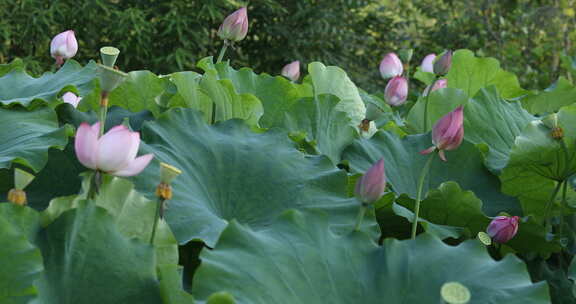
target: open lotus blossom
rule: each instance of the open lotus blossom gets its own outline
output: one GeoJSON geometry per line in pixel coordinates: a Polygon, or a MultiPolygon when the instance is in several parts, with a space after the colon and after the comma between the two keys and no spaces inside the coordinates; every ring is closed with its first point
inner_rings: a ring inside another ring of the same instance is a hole
{"type": "Polygon", "coordinates": [[[65,60],[73,57],[76,55],[78,48],[78,44],[73,30],[69,30],[58,34],[52,39],[50,46],[50,52],[52,57],[56,60],[56,64],[59,66],[63,64],[65,60]]]}
{"type": "Polygon", "coordinates": [[[69,103],[70,104],[75,108],[77,107],[82,98],[71,92],[65,92],[67,93],[63,94],[62,98],[65,103],[69,103]]]}
{"type": "Polygon", "coordinates": [[[430,54],[428,54],[422,61],[421,66],[421,70],[425,72],[429,72],[432,73],[434,72],[433,68],[433,64],[435,57],[436,59],[436,54],[432,53],[430,54]]]}
{"type": "Polygon", "coordinates": [[[389,53],[384,56],[381,62],[379,68],[381,75],[384,79],[392,78],[393,77],[402,75],[403,71],[403,66],[401,61],[398,56],[394,53],[389,53]]]}
{"type": "Polygon", "coordinates": [[[463,106],[456,107],[456,109],[442,117],[434,126],[432,130],[432,141],[434,146],[420,152],[422,154],[428,154],[433,152],[438,148],[440,157],[443,161],[447,161],[444,152],[445,151],[453,150],[459,147],[463,139],[464,134],[463,119],[463,106]]]}
{"type": "Polygon", "coordinates": [[[516,234],[518,229],[519,223],[519,217],[517,216],[507,217],[509,216],[496,216],[491,222],[487,228],[487,234],[491,237],[493,241],[500,243],[505,243],[512,239],[516,234]]]}
{"type": "Polygon", "coordinates": [[[388,104],[393,106],[397,106],[401,105],[406,102],[408,94],[408,82],[406,78],[401,76],[396,76],[389,81],[385,89],[385,95],[384,93],[385,100],[388,104]]]}
{"type": "Polygon", "coordinates": [[[79,126],[75,140],[75,149],[78,160],[85,166],[92,169],[102,171],[117,176],[133,176],[139,174],[149,163],[153,159],[153,154],[147,154],[136,158],[140,142],[140,137],[139,133],[130,131],[126,126],[122,125],[115,126],[99,138],[100,121],[91,126],[87,123],[83,123],[79,126]]]}
{"type": "Polygon", "coordinates": [[[440,79],[435,81],[431,89],[430,90],[430,85],[426,87],[423,93],[423,96],[427,96],[431,91],[434,91],[442,88],[446,88],[448,83],[447,80],[448,79],[440,79]]]}
{"type": "Polygon", "coordinates": [[[218,36],[225,40],[236,41],[241,41],[246,37],[248,29],[248,20],[247,11],[246,7],[242,7],[225,18],[218,31],[218,36]]]}
{"type": "Polygon", "coordinates": [[[448,51],[444,52],[441,57],[436,60],[433,65],[433,70],[435,74],[439,75],[443,75],[447,74],[451,66],[452,60],[452,51],[448,50],[448,51]]]}
{"type": "Polygon", "coordinates": [[[284,66],[281,72],[282,76],[286,77],[289,79],[293,81],[297,81],[299,79],[300,75],[300,62],[298,61],[294,61],[284,66]]]}
{"type": "Polygon", "coordinates": [[[384,163],[383,159],[381,159],[373,165],[357,182],[355,188],[355,195],[359,201],[365,204],[369,204],[374,202],[380,199],[384,193],[386,186],[386,177],[385,172],[384,163]]]}

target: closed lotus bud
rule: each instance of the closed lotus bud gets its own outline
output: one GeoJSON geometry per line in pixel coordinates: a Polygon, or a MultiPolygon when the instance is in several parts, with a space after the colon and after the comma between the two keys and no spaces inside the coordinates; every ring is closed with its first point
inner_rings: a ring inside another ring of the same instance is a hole
{"type": "Polygon", "coordinates": [[[299,79],[300,75],[300,62],[298,61],[292,61],[294,62],[288,64],[284,66],[281,72],[282,76],[283,76],[293,81],[297,81],[299,79]]]}
{"type": "Polygon", "coordinates": [[[518,229],[519,221],[519,217],[517,216],[507,217],[509,216],[496,216],[491,222],[487,228],[487,234],[491,237],[493,241],[500,243],[505,243],[512,239],[516,234],[518,229]]]}
{"type": "Polygon", "coordinates": [[[86,123],[82,123],[79,127],[76,133],[75,144],[75,150],[78,160],[85,166],[92,169],[102,171],[119,177],[133,176],[138,174],[149,164],[153,157],[152,153],[136,157],[140,143],[140,136],[138,132],[133,132],[123,125],[119,125],[112,128],[106,133],[99,138],[100,122],[91,126],[86,123]]]}
{"type": "Polygon", "coordinates": [[[70,104],[75,108],[77,107],[82,98],[71,92],[67,92],[62,96],[62,100],[66,103],[70,104]]]}
{"type": "Polygon", "coordinates": [[[408,83],[407,79],[401,76],[396,76],[389,81],[385,89],[385,99],[388,104],[394,106],[398,106],[406,102],[408,94],[408,83]]]}
{"type": "Polygon", "coordinates": [[[433,64],[435,57],[436,59],[436,54],[432,53],[430,54],[428,54],[423,60],[421,64],[421,70],[425,72],[433,73],[434,71],[433,64]]]}
{"type": "Polygon", "coordinates": [[[385,172],[384,163],[383,159],[381,159],[371,167],[357,182],[355,188],[355,194],[357,199],[364,204],[369,204],[374,202],[378,200],[383,196],[386,186],[386,177],[385,172]]]}
{"type": "Polygon", "coordinates": [[[433,65],[433,70],[435,74],[439,75],[443,75],[447,74],[450,68],[452,60],[452,51],[448,50],[443,53],[441,57],[436,60],[433,65]]]}
{"type": "Polygon", "coordinates": [[[246,37],[248,29],[248,25],[247,8],[243,7],[225,18],[218,31],[218,36],[225,40],[236,41],[241,41],[246,37]]]}
{"type": "Polygon", "coordinates": [[[459,107],[442,117],[434,126],[432,130],[432,139],[434,146],[420,152],[422,154],[428,154],[438,149],[440,158],[444,161],[447,161],[444,152],[445,151],[453,150],[459,147],[463,139],[464,134],[463,119],[463,106],[459,106],[459,107]]]}
{"type": "Polygon", "coordinates": [[[403,71],[403,66],[401,61],[398,56],[394,53],[389,53],[384,56],[381,62],[379,68],[381,76],[385,79],[391,78],[397,76],[402,75],[403,71]]]}
{"type": "Polygon", "coordinates": [[[64,32],[60,33],[53,38],[50,45],[50,52],[52,57],[56,60],[56,64],[59,66],[63,64],[65,60],[73,57],[76,55],[78,48],[78,44],[73,31],[69,30],[64,32]]]}
{"type": "Polygon", "coordinates": [[[431,91],[433,91],[447,87],[447,79],[440,79],[436,81],[433,84],[432,88],[430,90],[430,86],[427,86],[424,91],[423,94],[423,96],[427,96],[431,91]]]}

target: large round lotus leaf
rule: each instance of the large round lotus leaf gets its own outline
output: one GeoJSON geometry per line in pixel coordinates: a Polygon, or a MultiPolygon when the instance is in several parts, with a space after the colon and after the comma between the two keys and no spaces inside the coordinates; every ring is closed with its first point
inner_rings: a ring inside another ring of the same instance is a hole
{"type": "Polygon", "coordinates": [[[458,88],[464,90],[469,97],[473,97],[482,88],[495,85],[504,98],[512,98],[524,95],[526,91],[520,87],[517,77],[515,75],[500,68],[500,64],[498,60],[490,57],[484,58],[475,56],[473,52],[465,49],[455,51],[452,58],[452,64],[447,76],[449,88],[458,88]]]}
{"type": "Polygon", "coordinates": [[[160,108],[156,100],[165,90],[165,84],[166,80],[161,78],[149,71],[132,71],[120,85],[110,93],[109,100],[109,104],[120,106],[133,112],[137,112],[147,110],[156,115],[160,115],[160,108]]]}
{"type": "MultiPolygon", "coordinates": [[[[283,77],[278,76],[274,77],[264,73],[260,74],[254,73],[252,69],[244,68],[237,70],[233,69],[227,62],[213,64],[213,57],[208,57],[199,61],[197,66],[208,73],[216,73],[220,79],[227,79],[232,82],[235,90],[241,94],[251,94],[257,97],[261,102],[265,112],[260,120],[261,127],[269,128],[279,123],[283,120],[285,111],[300,98],[313,96],[311,85],[294,83],[283,77]]],[[[187,86],[178,85],[178,92],[184,91],[188,91],[187,86]]],[[[189,98],[190,102],[198,102],[199,98],[189,98]]]]}
{"type": "MultiPolygon", "coordinates": [[[[545,210],[553,192],[557,181],[561,181],[576,173],[576,104],[561,109],[558,114],[558,126],[562,128],[564,135],[562,139],[553,139],[552,134],[552,129],[540,121],[532,121],[516,139],[510,155],[510,160],[500,176],[503,185],[502,190],[507,194],[519,197],[526,215],[531,214],[539,218],[545,217],[545,210]]],[[[568,186],[568,195],[574,198],[574,190],[568,186]]],[[[560,195],[556,199],[560,201],[560,195]]]]}
{"type": "Polygon", "coordinates": [[[342,152],[357,136],[356,130],[350,126],[347,114],[336,109],[340,101],[335,95],[320,95],[315,98],[305,98],[301,99],[295,103],[285,112],[283,123],[275,125],[284,128],[289,131],[291,135],[300,135],[305,138],[307,142],[314,146],[319,153],[328,156],[334,164],[339,163],[342,152]]]}
{"type": "Polygon", "coordinates": [[[571,81],[562,76],[560,76],[556,82],[550,87],[542,91],[535,95],[529,95],[521,99],[522,104],[525,109],[531,113],[540,115],[554,112],[565,106],[572,104],[576,101],[576,86],[572,85],[571,81]]]}
{"type": "Polygon", "coordinates": [[[39,287],[42,303],[51,304],[135,303],[159,303],[161,299],[156,277],[154,251],[149,245],[136,239],[129,239],[120,232],[113,216],[104,209],[91,202],[81,201],[76,208],[65,212],[45,229],[38,241],[44,258],[45,276],[39,283],[39,287]]]}
{"type": "MultiPolygon", "coordinates": [[[[42,256],[39,250],[30,243],[28,229],[24,227],[29,225],[20,226],[10,221],[6,216],[12,215],[1,211],[0,219],[0,303],[28,303],[37,296],[38,292],[34,282],[40,277],[43,270],[42,256]]],[[[26,207],[14,206],[2,206],[3,210],[15,208],[24,209],[26,207]]],[[[16,211],[17,215],[25,215],[26,222],[30,217],[28,212],[23,213],[16,211]]]]}
{"type": "Polygon", "coordinates": [[[62,89],[69,86],[73,86],[77,88],[77,92],[82,96],[88,94],[94,87],[96,72],[96,65],[93,61],[84,67],[72,60],[68,60],[56,73],[44,73],[40,78],[35,78],[29,75],[23,69],[14,69],[0,78],[0,104],[9,105],[7,104],[18,103],[26,107],[31,104],[33,100],[42,100],[50,102],[55,100],[62,89]]]}
{"type": "Polygon", "coordinates": [[[486,163],[489,168],[497,172],[503,168],[506,164],[515,139],[530,122],[536,118],[522,108],[518,102],[508,102],[501,98],[495,86],[487,89],[482,89],[477,93],[475,97],[468,102],[464,110],[464,115],[465,121],[464,126],[466,139],[475,144],[486,144],[489,148],[486,163]]]}
{"type": "Polygon", "coordinates": [[[174,198],[168,202],[167,221],[181,244],[194,239],[202,240],[210,246],[214,245],[229,221],[234,219],[255,228],[265,228],[283,211],[290,208],[326,208],[334,223],[346,228],[353,225],[358,207],[357,201],[346,196],[347,177],[345,173],[335,168],[327,158],[306,156],[297,150],[284,132],[275,130],[259,134],[253,132],[242,120],[231,120],[211,126],[204,122],[200,113],[189,109],[172,109],[160,117],[157,121],[145,123],[141,134],[144,142],[143,153],[155,153],[155,159],[143,173],[134,178],[139,191],[153,196],[154,190],[159,182],[159,160],[182,169],[183,173],[173,181],[174,198]]]}
{"type": "Polygon", "coordinates": [[[275,303],[304,303],[308,304],[321,303],[382,303],[393,304],[410,303],[433,304],[441,303],[440,290],[446,282],[457,282],[465,286],[471,294],[470,304],[499,304],[503,303],[530,304],[549,303],[546,283],[532,284],[524,263],[511,254],[499,262],[493,261],[484,248],[475,240],[466,242],[456,247],[449,246],[426,233],[415,240],[400,241],[393,239],[386,239],[380,248],[363,231],[338,236],[331,232],[326,218],[323,214],[288,211],[267,229],[257,231],[233,221],[224,232],[214,250],[203,250],[201,255],[202,263],[194,277],[193,294],[200,299],[206,299],[211,293],[224,290],[233,294],[238,303],[262,304],[275,303]]]}
{"type": "Polygon", "coordinates": [[[0,133],[0,168],[9,168],[12,162],[16,162],[29,167],[37,172],[45,165],[47,161],[48,149],[52,147],[63,149],[67,142],[67,131],[66,127],[59,128],[55,111],[47,107],[42,107],[34,110],[28,111],[20,107],[16,107],[9,109],[0,109],[0,129],[5,131],[0,133]]]}
{"type": "MultiPolygon", "coordinates": [[[[112,216],[115,223],[117,231],[121,233],[124,237],[131,239],[137,239],[143,243],[148,243],[150,239],[156,210],[157,202],[149,200],[134,190],[133,184],[128,180],[106,176],[98,194],[90,203],[103,208],[112,216]]],[[[156,252],[156,264],[176,264],[178,260],[177,244],[174,237],[165,221],[162,220],[158,222],[156,234],[154,241],[154,248],[156,252]]],[[[85,193],[79,195],[57,198],[51,201],[49,206],[42,214],[42,225],[47,226],[68,210],[76,208],[84,203],[85,193]]],[[[84,180],[84,185],[86,188],[91,177],[90,173],[84,180]]]]}
{"type": "MultiPolygon", "coordinates": [[[[398,194],[407,194],[412,198],[416,198],[419,178],[423,167],[429,155],[421,155],[419,152],[432,146],[430,133],[419,135],[408,135],[401,139],[396,135],[386,131],[379,131],[370,139],[358,139],[344,151],[342,158],[349,161],[350,168],[355,172],[364,172],[373,164],[381,158],[384,158],[387,178],[393,189],[398,194]]],[[[458,149],[446,152],[447,162],[441,161],[438,156],[434,156],[429,174],[427,174],[423,188],[423,198],[430,189],[438,187],[442,182],[455,181],[465,190],[471,190],[484,202],[483,211],[488,215],[493,216],[504,210],[512,214],[521,214],[520,207],[516,199],[500,193],[500,184],[498,178],[484,168],[482,156],[476,147],[464,140],[458,149]]]]}

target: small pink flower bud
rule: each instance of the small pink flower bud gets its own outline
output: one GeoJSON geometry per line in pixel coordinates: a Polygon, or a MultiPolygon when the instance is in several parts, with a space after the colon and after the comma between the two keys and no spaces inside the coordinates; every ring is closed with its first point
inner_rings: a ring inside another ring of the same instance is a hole
{"type": "Polygon", "coordinates": [[[247,11],[246,7],[243,7],[234,12],[230,15],[225,18],[218,31],[218,36],[225,40],[236,41],[241,41],[246,37],[248,29],[248,22],[247,11]]]}
{"type": "Polygon", "coordinates": [[[384,79],[392,78],[393,77],[402,75],[403,71],[403,66],[401,61],[398,56],[394,53],[389,53],[384,56],[381,62],[379,68],[381,75],[384,79]]]}
{"type": "Polygon", "coordinates": [[[402,104],[407,100],[408,92],[408,83],[407,79],[401,76],[396,76],[389,81],[385,89],[385,99],[388,104],[394,106],[398,106],[402,104]]]}
{"type": "Polygon", "coordinates": [[[65,92],[67,93],[63,94],[62,98],[65,103],[69,103],[70,104],[75,108],[77,107],[82,98],[71,92],[65,92]]]}
{"type": "Polygon", "coordinates": [[[436,60],[433,65],[433,70],[435,74],[439,75],[443,75],[447,74],[450,68],[452,60],[452,52],[453,51],[449,50],[443,53],[441,57],[436,60]]]}
{"type": "Polygon", "coordinates": [[[386,186],[386,177],[385,172],[384,163],[383,159],[381,159],[376,163],[357,181],[355,189],[355,195],[359,201],[365,204],[369,204],[374,202],[380,199],[384,193],[386,186]]]}
{"type": "Polygon", "coordinates": [[[445,151],[453,150],[459,147],[463,139],[464,134],[463,119],[463,106],[456,107],[456,109],[442,117],[434,126],[432,130],[432,139],[434,146],[419,153],[424,154],[428,154],[438,149],[440,158],[444,161],[447,161],[444,152],[445,151]]]}
{"type": "Polygon", "coordinates": [[[506,217],[508,216],[496,216],[491,222],[487,228],[487,234],[496,242],[501,243],[505,243],[512,239],[516,234],[518,229],[519,221],[519,216],[506,217]]]}
{"type": "Polygon", "coordinates": [[[430,90],[430,85],[426,87],[423,93],[423,96],[427,96],[429,93],[429,92],[444,88],[448,87],[447,86],[447,79],[440,79],[435,81],[431,89],[430,90]]]}
{"type": "Polygon", "coordinates": [[[153,154],[147,154],[136,158],[140,142],[140,136],[138,132],[132,132],[123,125],[115,126],[99,138],[99,134],[100,122],[91,126],[86,123],[82,123],[77,130],[75,141],[75,150],[78,160],[85,166],[92,169],[109,173],[116,176],[133,176],[139,174],[149,163],[153,159],[153,154]]]}
{"type": "Polygon", "coordinates": [[[433,64],[435,57],[436,59],[436,54],[432,53],[430,54],[428,54],[423,60],[421,64],[421,70],[425,72],[428,72],[433,73],[433,64]]]}
{"type": "Polygon", "coordinates": [[[282,76],[283,76],[293,81],[297,81],[299,79],[300,75],[300,62],[298,61],[294,61],[284,66],[281,72],[282,76]]]}
{"type": "Polygon", "coordinates": [[[69,30],[64,32],[60,33],[53,38],[50,45],[50,52],[52,57],[56,60],[56,64],[60,66],[64,63],[64,60],[74,57],[77,52],[78,48],[78,44],[73,31],[69,30]]]}

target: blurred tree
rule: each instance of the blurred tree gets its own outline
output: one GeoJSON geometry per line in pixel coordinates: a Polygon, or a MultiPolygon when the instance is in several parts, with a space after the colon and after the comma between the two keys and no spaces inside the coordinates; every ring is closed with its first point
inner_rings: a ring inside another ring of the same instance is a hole
{"type": "Polygon", "coordinates": [[[99,47],[106,45],[114,45],[122,50],[118,65],[125,70],[148,69],[161,74],[193,68],[196,61],[205,56],[216,55],[222,43],[216,36],[217,29],[224,17],[239,7],[247,4],[250,24],[248,37],[227,54],[227,58],[234,58],[234,65],[249,65],[259,72],[278,74],[283,65],[294,60],[299,60],[305,64],[316,60],[343,67],[358,85],[370,91],[382,90],[386,83],[379,76],[377,67],[381,58],[388,52],[406,48],[414,48],[413,66],[417,66],[426,54],[446,49],[470,48],[479,54],[498,58],[505,68],[517,74],[526,87],[546,87],[565,71],[561,62],[561,53],[575,56],[572,42],[576,37],[575,0],[488,0],[470,1],[436,0],[403,1],[399,0],[253,0],[249,2],[231,0],[3,0],[0,3],[0,63],[6,63],[17,57],[23,58],[31,71],[38,74],[50,68],[53,62],[49,55],[49,41],[55,34],[68,29],[74,29],[81,46],[76,59],[82,62],[97,58],[99,47]]]}

